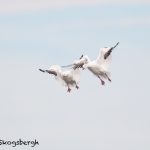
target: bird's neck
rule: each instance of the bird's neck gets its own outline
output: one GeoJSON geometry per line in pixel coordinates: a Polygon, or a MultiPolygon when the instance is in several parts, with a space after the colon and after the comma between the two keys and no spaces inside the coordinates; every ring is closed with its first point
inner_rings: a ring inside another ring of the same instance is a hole
{"type": "Polygon", "coordinates": [[[91,62],[90,58],[86,55],[85,57],[88,61],[89,64],[91,62]]]}

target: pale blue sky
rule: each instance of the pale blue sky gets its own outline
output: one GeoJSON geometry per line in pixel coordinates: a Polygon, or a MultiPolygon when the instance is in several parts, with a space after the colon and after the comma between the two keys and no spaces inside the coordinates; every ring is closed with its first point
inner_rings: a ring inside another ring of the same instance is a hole
{"type": "MultiPolygon", "coordinates": [[[[84,0],[82,5],[71,5],[59,8],[51,7],[45,10],[30,11],[26,7],[24,11],[20,11],[16,4],[16,11],[9,12],[5,11],[0,12],[0,65],[1,69],[0,88],[1,93],[0,96],[0,114],[1,122],[0,129],[0,139],[10,139],[14,140],[19,138],[26,139],[32,139],[36,138],[40,142],[40,146],[35,149],[51,150],[49,149],[62,150],[100,150],[128,150],[142,150],[150,150],[149,140],[150,142],[150,120],[149,116],[150,112],[149,105],[150,96],[149,92],[150,74],[149,68],[150,60],[149,42],[150,30],[150,5],[145,3],[141,4],[136,3],[130,4],[123,4],[119,3],[100,5],[84,5],[84,0]],[[100,47],[109,46],[113,46],[119,40],[120,44],[113,53],[113,59],[111,69],[112,79],[112,83],[106,83],[106,86],[102,87],[99,81],[88,71],[83,71],[79,91],[73,90],[71,94],[67,93],[65,88],[60,86],[51,76],[41,74],[37,69],[41,67],[48,67],[53,64],[65,65],[71,62],[82,54],[87,54],[93,59],[97,57],[100,47]]],[[[25,147],[19,147],[15,149],[25,149],[25,147]]],[[[11,147],[4,147],[4,149],[11,149],[11,147]]]]}

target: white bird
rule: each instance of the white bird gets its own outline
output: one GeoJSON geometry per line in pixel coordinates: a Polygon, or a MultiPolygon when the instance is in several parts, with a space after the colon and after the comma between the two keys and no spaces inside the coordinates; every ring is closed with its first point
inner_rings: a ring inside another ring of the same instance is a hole
{"type": "Polygon", "coordinates": [[[120,43],[118,42],[115,46],[110,48],[106,47],[100,49],[99,55],[96,60],[91,61],[89,57],[86,55],[83,56],[80,60],[76,61],[73,65],[73,69],[84,68],[82,69],[88,68],[88,70],[89,70],[96,76],[100,79],[102,85],[106,84],[105,83],[104,79],[106,79],[110,81],[111,83],[111,80],[109,76],[110,75],[109,71],[108,71],[111,59],[111,53],[115,47],[120,43]]]}
{"type": "Polygon", "coordinates": [[[77,89],[79,89],[79,86],[78,86],[80,79],[80,70],[78,69],[73,70],[75,69],[64,70],[64,72],[61,67],[58,65],[52,65],[48,70],[38,69],[42,72],[48,73],[54,75],[56,80],[60,81],[65,87],[66,85],[68,89],[67,92],[71,92],[71,88],[74,87],[77,89]]]}

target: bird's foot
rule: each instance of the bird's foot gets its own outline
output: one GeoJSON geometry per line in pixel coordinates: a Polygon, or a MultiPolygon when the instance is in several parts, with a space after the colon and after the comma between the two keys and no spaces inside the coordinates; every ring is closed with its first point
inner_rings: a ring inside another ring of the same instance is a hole
{"type": "Polygon", "coordinates": [[[76,89],[79,89],[79,86],[76,85],[76,89]]]}
{"type": "Polygon", "coordinates": [[[69,92],[70,94],[71,90],[69,87],[67,91],[68,92],[69,92]]]}
{"type": "Polygon", "coordinates": [[[101,81],[101,84],[104,85],[105,85],[105,83],[102,79],[101,81]]]}
{"type": "Polygon", "coordinates": [[[107,80],[111,82],[111,80],[107,74],[105,72],[106,78],[109,79],[107,80]]]}
{"type": "Polygon", "coordinates": [[[108,79],[111,83],[111,79],[109,78],[108,79]]]}

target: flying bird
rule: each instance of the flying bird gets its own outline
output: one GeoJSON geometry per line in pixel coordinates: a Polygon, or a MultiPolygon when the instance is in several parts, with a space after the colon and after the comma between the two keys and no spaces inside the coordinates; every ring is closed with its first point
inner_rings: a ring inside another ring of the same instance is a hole
{"type": "Polygon", "coordinates": [[[105,83],[104,79],[105,80],[106,79],[111,82],[111,80],[109,76],[110,76],[110,74],[108,70],[110,65],[111,59],[111,54],[112,52],[116,47],[119,43],[119,42],[113,47],[105,47],[100,49],[98,57],[95,60],[91,61],[90,58],[86,55],[82,56],[82,58],[77,61],[73,64],[73,69],[75,70],[79,68],[81,68],[86,69],[86,68],[90,71],[97,77],[100,79],[102,85],[106,84],[105,83]]]}
{"type": "Polygon", "coordinates": [[[80,70],[78,69],[74,70],[74,69],[63,70],[61,69],[63,68],[58,65],[53,65],[47,70],[40,69],[38,70],[44,73],[47,73],[51,75],[54,75],[55,79],[62,83],[65,86],[67,86],[67,92],[71,92],[71,88],[74,87],[77,89],[79,89],[79,86],[78,86],[80,79],[80,70]]]}

